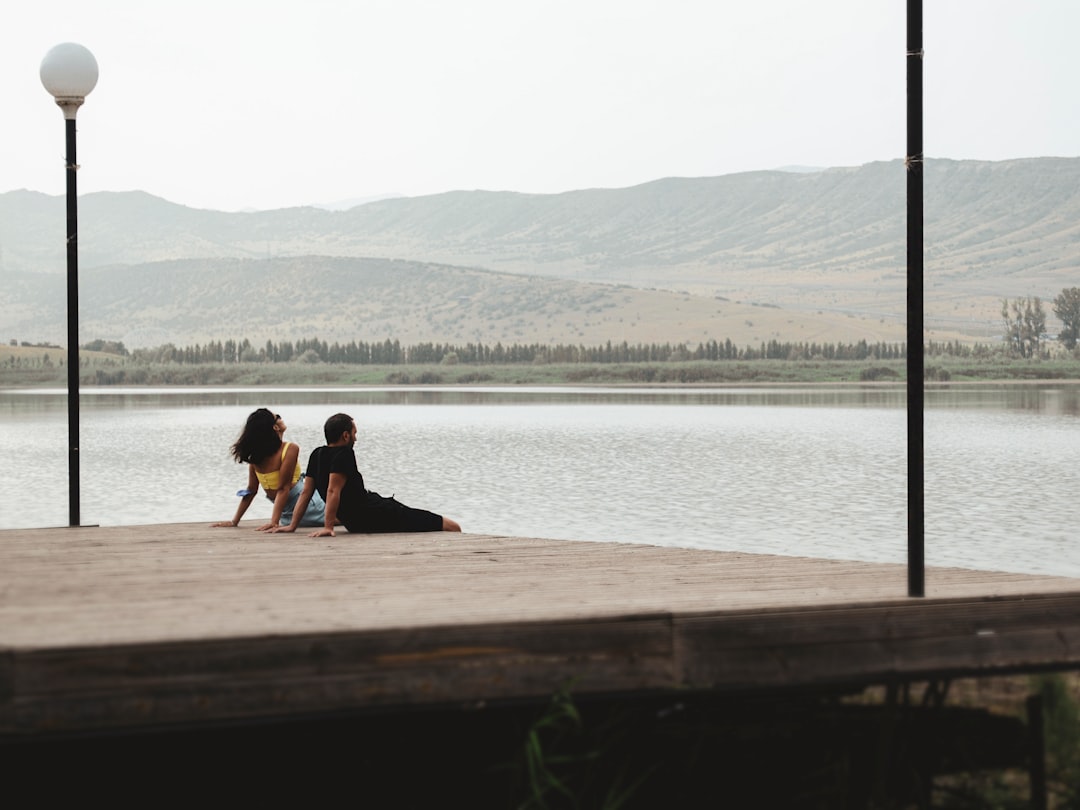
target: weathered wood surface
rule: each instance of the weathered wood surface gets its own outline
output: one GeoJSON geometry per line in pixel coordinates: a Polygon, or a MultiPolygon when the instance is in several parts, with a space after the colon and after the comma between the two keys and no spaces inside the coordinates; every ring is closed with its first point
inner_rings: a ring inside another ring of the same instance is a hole
{"type": "Polygon", "coordinates": [[[905,566],[656,547],[448,533],[324,538],[254,533],[250,523],[238,529],[214,529],[201,524],[0,530],[0,735],[156,726],[386,707],[540,698],[565,685],[578,694],[701,688],[729,690],[871,683],[889,680],[1080,666],[1080,580],[953,569],[927,569],[925,598],[908,598],[905,566]]]}

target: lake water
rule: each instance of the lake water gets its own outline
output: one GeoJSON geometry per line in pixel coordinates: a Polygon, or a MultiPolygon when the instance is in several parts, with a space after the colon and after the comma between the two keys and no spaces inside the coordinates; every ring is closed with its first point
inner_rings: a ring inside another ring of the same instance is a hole
{"type": "MultiPolygon", "coordinates": [[[[903,387],[804,387],[689,389],[618,388],[84,389],[81,393],[81,522],[102,525],[211,521],[231,518],[247,472],[227,454],[249,411],[264,405],[282,414],[303,457],[322,441],[322,423],[335,411],[352,414],[361,429],[356,451],[368,488],[458,520],[467,532],[596,541],[636,542],[697,548],[906,563],[906,393],[903,387]]],[[[935,386],[927,391],[925,424],[926,564],[1080,576],[1080,552],[1073,524],[1080,481],[1080,385],[935,386]]],[[[64,390],[0,390],[0,462],[16,476],[0,506],[0,528],[63,526],[68,524],[67,403],[64,390]]],[[[246,517],[266,519],[270,502],[258,497],[246,517]]]]}

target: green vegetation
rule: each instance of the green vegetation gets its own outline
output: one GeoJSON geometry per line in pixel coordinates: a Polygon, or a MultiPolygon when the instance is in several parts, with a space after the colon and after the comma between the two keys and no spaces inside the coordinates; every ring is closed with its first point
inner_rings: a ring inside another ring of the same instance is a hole
{"type": "Polygon", "coordinates": [[[1025,299],[1003,300],[1001,314],[1004,325],[1004,337],[1009,353],[1023,357],[1033,357],[1040,356],[1045,339],[1046,315],[1039,297],[1029,297],[1025,299]]]}
{"type": "Polygon", "coordinates": [[[986,680],[986,689],[967,701],[981,706],[996,715],[1016,718],[1025,728],[1023,738],[1016,740],[1015,754],[1021,761],[1008,766],[963,769],[937,778],[934,783],[935,801],[932,806],[960,810],[1023,810],[1031,807],[1080,808],[1080,678],[1076,672],[1064,672],[986,680]],[[1031,758],[1039,746],[1032,736],[1038,728],[1032,725],[1031,705],[1041,714],[1045,804],[1038,804],[1033,800],[1034,788],[1030,778],[1031,758]]]}
{"type": "MultiPolygon", "coordinates": [[[[550,363],[362,365],[314,363],[146,363],[85,352],[81,356],[80,384],[88,386],[207,386],[500,385],[724,385],[848,383],[901,383],[907,378],[904,360],[803,360],[703,361],[695,360],[613,363],[550,363]]],[[[1072,356],[1046,360],[1003,357],[977,358],[927,357],[924,377],[932,382],[1080,380],[1080,359],[1072,356]]],[[[64,387],[67,379],[63,355],[56,352],[15,364],[0,360],[0,387],[64,387]]]]}
{"type": "MultiPolygon", "coordinates": [[[[907,379],[907,369],[904,345],[887,343],[811,344],[773,341],[739,349],[729,341],[709,341],[693,347],[677,344],[605,344],[594,347],[533,344],[421,344],[403,347],[397,340],[369,343],[329,344],[316,338],[276,344],[269,341],[257,350],[248,340],[215,342],[201,346],[128,350],[120,343],[95,341],[80,349],[80,384],[90,386],[177,386],[532,385],[718,385],[848,383],[900,383],[907,379]]],[[[1080,350],[1020,351],[1006,342],[994,346],[930,342],[925,346],[924,379],[929,382],[1080,380],[1080,350]]],[[[14,344],[0,347],[0,385],[11,387],[62,386],[67,383],[66,352],[53,345],[14,344]]],[[[1026,309],[1016,308],[1022,321],[1026,309]]]]}
{"type": "Polygon", "coordinates": [[[1032,708],[1041,716],[1046,808],[1080,808],[1080,677],[1073,672],[874,687],[849,693],[728,697],[696,693],[626,702],[584,701],[577,705],[569,692],[559,692],[519,728],[512,761],[491,770],[495,782],[508,777],[509,806],[534,810],[692,806],[692,797],[708,790],[719,805],[738,796],[753,795],[757,806],[781,807],[948,808],[952,810],[1003,810],[1033,807],[1032,757],[1038,757],[1032,708]]]}
{"type": "Polygon", "coordinates": [[[1059,674],[1033,676],[1031,684],[1032,690],[1041,700],[1044,722],[1046,765],[1048,795],[1053,799],[1053,806],[1075,808],[1080,807],[1080,702],[1077,698],[1077,678],[1059,674]]]}
{"type": "MultiPolygon", "coordinates": [[[[693,360],[728,361],[777,360],[893,360],[905,357],[905,345],[861,340],[851,343],[770,341],[739,347],[730,340],[701,342],[695,347],[681,343],[614,343],[609,340],[600,345],[531,343],[487,344],[479,341],[462,344],[425,342],[404,346],[399,340],[334,342],[321,341],[317,338],[267,343],[257,349],[249,340],[213,341],[204,345],[177,347],[170,344],[130,352],[131,359],[141,363],[212,364],[257,363],[333,363],[351,365],[411,365],[432,364],[513,365],[527,363],[609,364],[693,360]]],[[[954,344],[941,344],[940,351],[961,356],[971,356],[973,349],[954,344]]],[[[101,350],[101,340],[81,348],[101,350]]],[[[114,354],[129,356],[121,343],[114,354]]]]}
{"type": "Polygon", "coordinates": [[[1073,287],[1062,290],[1060,294],[1054,299],[1053,304],[1055,315],[1062,321],[1062,328],[1059,334],[1059,339],[1065,348],[1069,350],[1075,349],[1080,338],[1080,288],[1073,287]]]}
{"type": "MultiPolygon", "coordinates": [[[[640,743],[640,720],[631,708],[617,704],[586,717],[579,709],[568,691],[557,691],[550,703],[528,726],[519,753],[511,764],[494,767],[493,773],[507,772],[516,807],[522,810],[548,810],[585,807],[613,810],[632,804],[639,789],[661,765],[658,757],[647,763],[634,761],[634,754],[640,743]]],[[[655,708],[645,709],[646,715],[655,713],[655,708]]]]}

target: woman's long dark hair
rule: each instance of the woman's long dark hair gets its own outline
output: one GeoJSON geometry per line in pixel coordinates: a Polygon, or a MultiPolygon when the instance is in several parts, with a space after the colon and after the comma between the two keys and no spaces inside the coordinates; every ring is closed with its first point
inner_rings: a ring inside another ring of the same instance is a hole
{"type": "Polygon", "coordinates": [[[279,416],[265,408],[260,408],[250,414],[240,436],[231,448],[231,453],[238,463],[257,464],[270,456],[280,449],[282,442],[280,436],[273,428],[279,416]]]}

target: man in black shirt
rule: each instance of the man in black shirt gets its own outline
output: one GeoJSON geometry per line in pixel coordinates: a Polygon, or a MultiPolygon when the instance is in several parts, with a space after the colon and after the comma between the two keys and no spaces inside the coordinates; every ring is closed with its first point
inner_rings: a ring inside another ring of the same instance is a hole
{"type": "Polygon", "coordinates": [[[357,428],[353,418],[340,412],[330,417],[323,427],[327,445],[315,449],[309,457],[303,490],[296,503],[291,523],[279,531],[294,532],[301,520],[314,491],[318,491],[326,504],[324,527],[311,533],[312,537],[335,536],[334,527],[340,523],[351,533],[375,533],[449,531],[461,532],[458,522],[429,511],[408,507],[391,497],[384,497],[365,488],[363,478],[357,467],[354,447],[357,437],[357,428]]]}

